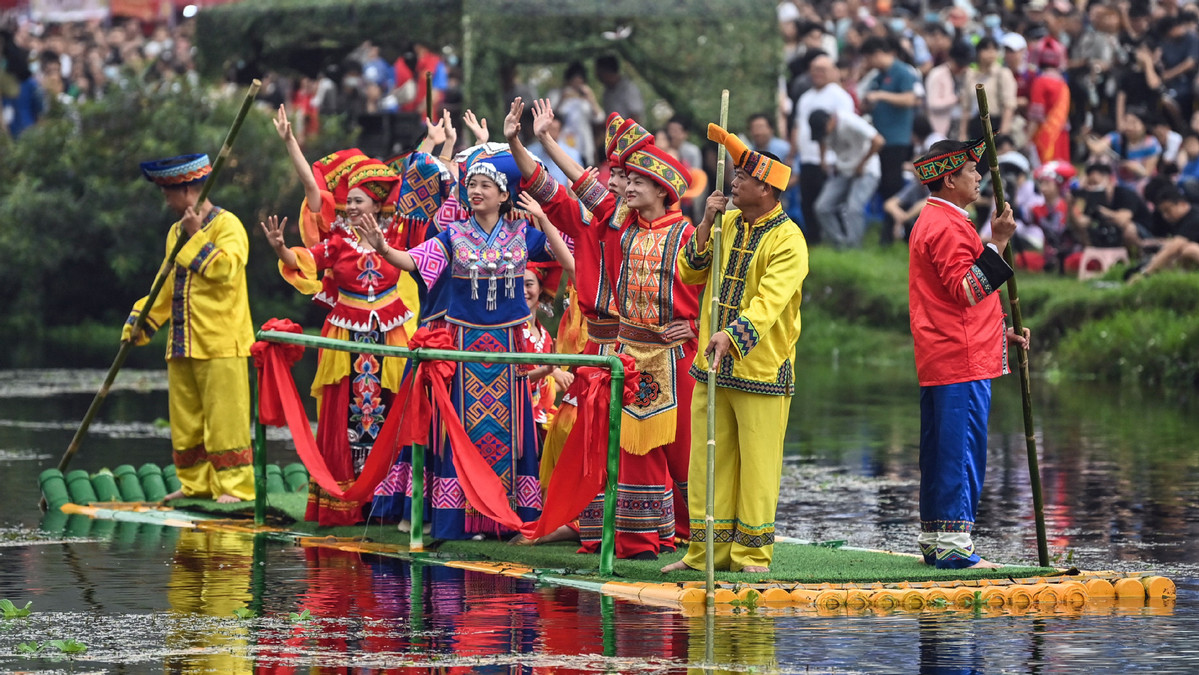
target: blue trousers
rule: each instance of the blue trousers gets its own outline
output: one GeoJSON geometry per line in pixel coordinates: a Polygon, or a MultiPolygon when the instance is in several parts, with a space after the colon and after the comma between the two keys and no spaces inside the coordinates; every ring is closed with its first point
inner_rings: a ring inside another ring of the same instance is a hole
{"type": "Polygon", "coordinates": [[[987,430],[991,397],[991,380],[981,380],[939,386],[921,387],[920,498],[921,533],[918,540],[925,561],[939,568],[961,568],[976,564],[980,559],[974,550],[970,534],[974,524],[985,475],[987,448],[987,430]]]}

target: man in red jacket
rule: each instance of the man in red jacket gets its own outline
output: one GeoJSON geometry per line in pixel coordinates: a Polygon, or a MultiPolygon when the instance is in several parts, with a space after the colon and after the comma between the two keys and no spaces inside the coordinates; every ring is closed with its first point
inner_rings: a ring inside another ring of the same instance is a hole
{"type": "Polygon", "coordinates": [[[998,289],[1013,273],[1000,253],[1016,230],[1010,205],[992,221],[992,243],[984,246],[965,208],[978,198],[981,178],[976,166],[986,147],[981,140],[968,142],[941,140],[913,164],[919,178],[932,194],[914,225],[910,239],[909,295],[911,329],[914,337],[917,374],[921,388],[920,493],[921,532],[917,540],[925,561],[939,568],[998,567],[976,555],[971,537],[985,472],[991,379],[1010,372],[1007,359],[1007,339],[1012,339],[1027,349],[1028,333],[1018,337],[1006,326],[998,289]]]}

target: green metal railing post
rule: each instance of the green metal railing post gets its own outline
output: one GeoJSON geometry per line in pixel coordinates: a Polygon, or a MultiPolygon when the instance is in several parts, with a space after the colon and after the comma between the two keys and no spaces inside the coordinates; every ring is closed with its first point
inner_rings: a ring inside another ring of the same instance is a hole
{"type": "Polygon", "coordinates": [[[600,575],[609,577],[614,573],[615,550],[615,513],[620,456],[620,436],[623,408],[624,371],[623,365],[617,357],[609,355],[607,364],[611,372],[609,412],[609,435],[607,453],[607,475],[604,492],[603,528],[601,538],[600,563],[600,575]]]}
{"type": "Polygon", "coordinates": [[[253,469],[255,489],[254,516],[255,524],[260,526],[265,524],[266,506],[266,435],[265,425],[261,422],[259,406],[260,401],[258,376],[256,371],[252,379],[251,394],[251,408],[253,416],[254,431],[253,450],[253,469]]]}
{"type": "MultiPolygon", "coordinates": [[[[410,522],[411,526],[409,552],[424,552],[423,538],[424,516],[423,509],[424,487],[424,461],[425,445],[414,443],[411,450],[412,454],[411,460],[412,472],[411,482],[412,492],[410,522]]],[[[415,376],[421,359],[415,354],[410,357],[413,376],[415,376]]]]}

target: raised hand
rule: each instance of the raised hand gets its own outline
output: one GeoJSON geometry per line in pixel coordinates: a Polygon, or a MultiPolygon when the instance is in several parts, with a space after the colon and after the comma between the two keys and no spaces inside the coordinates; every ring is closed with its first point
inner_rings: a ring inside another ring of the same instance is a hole
{"type": "Polygon", "coordinates": [[[285,106],[281,104],[278,109],[273,119],[274,125],[278,134],[282,140],[286,142],[292,139],[292,127],[286,111],[285,106]]]}
{"type": "Polygon", "coordinates": [[[384,239],[384,234],[379,226],[374,214],[367,213],[363,213],[357,220],[353,221],[353,225],[361,238],[368,242],[376,251],[382,253],[386,247],[384,239]]]}
{"type": "Polygon", "coordinates": [[[521,128],[521,120],[524,109],[524,105],[521,97],[516,97],[512,103],[509,111],[504,121],[503,130],[505,138],[510,142],[518,138],[521,128]]]}
{"type": "Polygon", "coordinates": [[[428,129],[426,135],[427,140],[434,146],[444,143],[446,139],[445,119],[444,118],[436,123],[428,122],[428,129]]]}
{"type": "Polygon", "coordinates": [[[454,126],[448,110],[443,110],[443,115],[441,123],[445,133],[445,145],[442,150],[442,156],[452,156],[456,147],[458,136],[457,130],[454,126]]]}
{"type": "Polygon", "coordinates": [[[277,251],[285,248],[284,234],[283,232],[287,222],[286,216],[280,221],[277,215],[270,215],[265,223],[260,221],[260,225],[268,241],[272,248],[277,251]]]}
{"type": "Polygon", "coordinates": [[[534,225],[541,229],[541,220],[544,219],[548,220],[547,216],[539,203],[526,191],[520,193],[517,198],[517,203],[520,208],[528,212],[534,219],[534,225]]]}
{"type": "Polygon", "coordinates": [[[487,143],[489,139],[489,131],[487,127],[487,122],[485,118],[477,118],[473,111],[468,109],[464,113],[463,120],[467,127],[475,136],[476,144],[480,144],[487,143]]]}
{"type": "Polygon", "coordinates": [[[552,108],[548,99],[538,99],[533,102],[533,126],[534,134],[540,137],[547,132],[554,117],[554,113],[552,108]]]}

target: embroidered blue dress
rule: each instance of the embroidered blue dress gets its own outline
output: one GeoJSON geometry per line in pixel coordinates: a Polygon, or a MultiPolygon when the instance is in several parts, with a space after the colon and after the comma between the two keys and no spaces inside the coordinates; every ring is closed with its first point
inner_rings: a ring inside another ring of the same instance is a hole
{"type": "MultiPolygon", "coordinates": [[[[411,519],[412,481],[412,446],[404,446],[387,477],[376,490],[370,516],[385,521],[402,521],[411,519]]],[[[432,329],[447,328],[445,317],[448,307],[448,276],[444,276],[431,286],[426,287],[420,275],[414,274],[420,295],[420,325],[432,329]]],[[[425,522],[429,523],[429,515],[431,511],[431,489],[444,438],[442,433],[430,434],[424,462],[425,522]]],[[[423,239],[431,239],[452,223],[469,218],[469,212],[462,208],[456,199],[452,197],[436,212],[435,218],[427,223],[423,239]]],[[[432,423],[435,429],[440,429],[440,415],[434,408],[432,423]]],[[[411,365],[408,361],[403,377],[408,378],[411,365]]]]}
{"type": "MultiPolygon", "coordinates": [[[[530,314],[523,292],[523,275],[527,261],[552,261],[545,236],[523,220],[500,219],[489,234],[472,218],[450,224],[446,230],[409,251],[416,263],[416,272],[428,289],[445,279],[446,322],[455,335],[455,348],[470,351],[505,352],[526,351],[522,332],[530,314]]],[[[503,364],[461,363],[456,371],[450,395],[463,425],[472,441],[500,478],[514,511],[526,522],[538,518],[541,507],[537,438],[525,369],[503,364]]],[[[430,494],[432,535],[439,539],[464,539],[478,533],[500,535],[503,529],[498,523],[478,513],[467,501],[446,446],[442,447],[436,460],[430,494]]]]}

